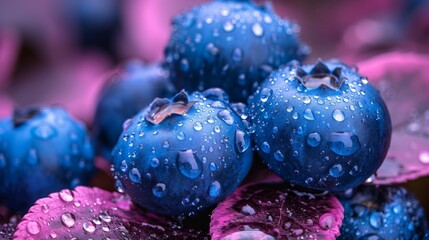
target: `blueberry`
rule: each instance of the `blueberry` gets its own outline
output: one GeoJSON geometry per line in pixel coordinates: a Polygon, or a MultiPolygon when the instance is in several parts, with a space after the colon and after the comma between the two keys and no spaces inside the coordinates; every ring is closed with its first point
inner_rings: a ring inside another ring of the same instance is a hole
{"type": "Polygon", "coordinates": [[[239,116],[233,109],[225,92],[219,89],[209,89],[202,93],[196,91],[190,96],[183,90],[171,99],[156,98],[149,107],[143,110],[127,123],[121,136],[113,151],[116,184],[118,191],[124,191],[129,194],[133,201],[145,208],[157,214],[181,217],[193,215],[201,210],[217,203],[229,195],[240,183],[249,171],[253,157],[250,140],[244,115],[239,116]]]}
{"type": "Polygon", "coordinates": [[[292,23],[277,16],[269,6],[259,6],[248,0],[217,0],[196,7],[176,17],[173,21],[173,31],[169,42],[165,50],[166,65],[172,74],[172,81],[178,89],[184,88],[191,91],[217,87],[224,89],[231,97],[232,101],[246,101],[248,96],[253,92],[255,86],[267,77],[272,70],[277,68],[282,64],[294,59],[301,60],[307,56],[309,51],[308,47],[301,44],[298,38],[299,28],[296,24],[292,23]]]}
{"type": "Polygon", "coordinates": [[[356,69],[350,67],[336,60],[332,60],[324,62],[320,61],[313,65],[301,65],[294,63],[274,73],[266,80],[262,84],[253,97],[249,99],[254,130],[254,137],[259,154],[270,169],[287,181],[300,186],[318,190],[340,191],[355,187],[362,183],[376,171],[383,161],[390,144],[392,127],[389,113],[378,91],[369,84],[367,79],[359,74],[356,69]]]}
{"type": "Polygon", "coordinates": [[[94,119],[94,135],[97,151],[106,158],[111,160],[111,152],[117,141],[122,131],[122,126],[124,121],[132,117],[136,114],[143,108],[148,106],[155,97],[164,97],[173,95],[172,85],[169,82],[168,73],[163,70],[157,65],[145,65],[139,62],[129,62],[120,73],[113,76],[111,81],[107,83],[101,93],[94,119]]]}
{"type": "Polygon", "coordinates": [[[416,198],[404,188],[391,186],[372,186],[368,185],[359,187],[342,196],[340,200],[344,208],[344,218],[339,239],[360,239],[364,240],[377,239],[422,239],[427,228],[427,224],[423,209],[416,198]]]}
{"type": "Polygon", "coordinates": [[[38,199],[46,196],[50,193],[66,188],[73,188],[78,185],[88,184],[94,169],[93,160],[94,156],[93,149],[89,136],[83,124],[75,120],[65,111],[58,107],[41,107],[35,108],[18,109],[14,111],[13,117],[0,120],[0,203],[4,204],[11,210],[25,211],[38,199]]]}

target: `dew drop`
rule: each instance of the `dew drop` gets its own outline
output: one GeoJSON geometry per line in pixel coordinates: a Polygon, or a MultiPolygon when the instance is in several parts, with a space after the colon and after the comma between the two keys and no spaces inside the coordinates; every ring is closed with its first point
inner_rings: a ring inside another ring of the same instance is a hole
{"type": "Polygon", "coordinates": [[[51,126],[47,124],[43,124],[38,126],[33,129],[33,134],[34,134],[36,138],[43,140],[47,140],[55,136],[57,132],[56,129],[51,126]]]}
{"type": "Polygon", "coordinates": [[[240,62],[241,61],[243,56],[242,56],[243,54],[241,49],[239,48],[235,48],[233,51],[232,59],[236,62],[240,62]]]}
{"type": "Polygon", "coordinates": [[[185,138],[185,134],[182,132],[178,132],[176,136],[178,140],[184,140],[185,138]]]}
{"type": "Polygon", "coordinates": [[[165,196],[166,192],[166,185],[163,183],[157,183],[152,189],[152,193],[157,197],[161,197],[165,196]]]}
{"type": "Polygon", "coordinates": [[[233,30],[234,29],[234,25],[229,21],[226,21],[223,26],[223,29],[227,32],[229,32],[233,30]]]}
{"type": "Polygon", "coordinates": [[[294,108],[293,106],[289,106],[286,108],[287,112],[292,112],[294,108]]]}
{"type": "Polygon", "coordinates": [[[280,150],[277,150],[274,154],[275,161],[276,160],[281,162],[284,161],[284,156],[280,150]]]}
{"type": "Polygon", "coordinates": [[[244,152],[249,148],[250,144],[250,136],[246,133],[240,130],[236,130],[235,135],[235,144],[236,150],[239,154],[244,152]]]}
{"type": "Polygon", "coordinates": [[[125,160],[121,161],[121,163],[120,168],[122,172],[126,172],[128,168],[128,166],[126,162],[126,160],[125,160]]]}
{"type": "Polygon", "coordinates": [[[60,199],[65,202],[70,202],[74,200],[74,196],[71,190],[67,189],[64,189],[60,191],[59,194],[60,199]]]}
{"type": "Polygon", "coordinates": [[[307,109],[305,110],[303,115],[305,119],[310,120],[310,121],[315,119],[313,112],[312,113],[311,109],[307,109]]]}
{"type": "Polygon", "coordinates": [[[298,117],[298,113],[294,112],[296,113],[293,113],[292,118],[296,120],[297,120],[299,116],[298,117]]]}
{"type": "Polygon", "coordinates": [[[241,212],[243,214],[249,216],[254,215],[256,213],[255,209],[250,206],[251,205],[246,204],[246,205],[242,207],[241,212]]]}
{"type": "Polygon", "coordinates": [[[124,193],[125,191],[125,190],[121,181],[119,179],[115,181],[115,186],[116,190],[120,193],[124,193]]]}
{"type": "Polygon", "coordinates": [[[129,177],[132,182],[136,183],[140,183],[141,181],[141,175],[137,168],[132,168],[129,173],[129,177]]]}
{"type": "Polygon", "coordinates": [[[217,181],[213,181],[215,182],[212,182],[209,188],[209,195],[212,197],[216,197],[220,196],[221,190],[221,186],[219,182],[217,181]]]}
{"type": "Polygon", "coordinates": [[[429,152],[425,151],[424,151],[419,154],[419,158],[420,162],[424,164],[428,164],[429,162],[429,152]]]}
{"type": "Polygon", "coordinates": [[[110,223],[112,219],[112,217],[106,212],[101,212],[99,215],[99,217],[102,221],[106,223],[110,223]]]}
{"type": "Polygon", "coordinates": [[[180,68],[182,72],[188,72],[189,70],[189,63],[187,59],[185,58],[183,58],[180,63],[180,68]]]}
{"type": "Polygon", "coordinates": [[[333,115],[332,115],[335,120],[339,122],[341,122],[345,120],[345,118],[344,114],[341,110],[337,109],[336,108],[333,112],[333,115]]]}
{"type": "Polygon", "coordinates": [[[260,98],[261,102],[267,102],[267,101],[272,94],[273,90],[269,88],[263,88],[260,93],[260,98]]]}
{"type": "Polygon", "coordinates": [[[202,168],[199,160],[191,149],[183,151],[179,151],[177,157],[177,165],[179,170],[181,174],[188,178],[194,179],[200,176],[202,172],[202,168]]]}
{"type": "Polygon", "coordinates": [[[76,221],[74,220],[76,220],[75,216],[71,213],[69,212],[67,212],[61,215],[61,221],[63,225],[69,228],[73,227],[76,221]]]}
{"type": "Polygon", "coordinates": [[[91,221],[87,221],[85,222],[84,222],[82,226],[83,226],[83,228],[86,232],[91,233],[95,232],[96,228],[96,225],[91,221]]]}
{"type": "Polygon", "coordinates": [[[327,230],[332,229],[335,224],[335,218],[332,214],[328,213],[324,213],[319,219],[319,224],[321,228],[327,230]]]}
{"type": "Polygon", "coordinates": [[[266,153],[270,153],[271,149],[270,150],[270,146],[267,142],[263,142],[261,146],[262,151],[266,153]]]}
{"type": "Polygon", "coordinates": [[[334,165],[330,168],[329,173],[332,177],[341,177],[344,173],[343,168],[341,164],[336,164],[334,165]]]}
{"type": "Polygon", "coordinates": [[[43,213],[48,213],[50,209],[49,205],[45,204],[42,204],[41,209],[43,213]]]}
{"type": "Polygon", "coordinates": [[[263,27],[258,23],[255,23],[252,27],[252,31],[255,36],[259,37],[263,35],[264,31],[263,27]]]}
{"type": "Polygon", "coordinates": [[[307,104],[311,103],[311,98],[307,96],[304,96],[303,99],[303,103],[307,104]]]}
{"type": "Polygon", "coordinates": [[[196,121],[193,127],[196,131],[201,131],[203,127],[201,123],[202,122],[197,121],[197,123],[196,121]]]}
{"type": "Polygon", "coordinates": [[[216,166],[215,163],[210,163],[209,167],[211,171],[215,171],[216,170],[216,166]]]}
{"type": "Polygon", "coordinates": [[[349,156],[353,154],[360,149],[361,146],[358,137],[352,133],[348,132],[334,132],[330,134],[328,141],[328,145],[330,149],[331,150],[335,153],[342,156],[349,156]]]}
{"type": "Polygon", "coordinates": [[[160,164],[160,163],[159,159],[155,158],[152,158],[151,162],[151,166],[155,168],[159,166],[160,164]]]}
{"type": "Polygon", "coordinates": [[[36,235],[40,233],[41,231],[41,225],[36,221],[29,221],[28,223],[27,221],[26,229],[29,234],[36,235]]]}
{"type": "Polygon", "coordinates": [[[232,125],[234,122],[234,120],[232,116],[230,111],[225,109],[226,110],[222,110],[218,112],[218,115],[219,119],[220,119],[224,122],[229,125],[232,125]]]}
{"type": "Polygon", "coordinates": [[[372,212],[369,217],[369,222],[371,226],[375,229],[379,229],[382,225],[382,218],[379,213],[375,212],[372,212]]]}
{"type": "Polygon", "coordinates": [[[314,147],[316,147],[320,145],[321,141],[321,137],[319,133],[315,132],[308,134],[307,138],[307,142],[309,146],[314,147]]]}

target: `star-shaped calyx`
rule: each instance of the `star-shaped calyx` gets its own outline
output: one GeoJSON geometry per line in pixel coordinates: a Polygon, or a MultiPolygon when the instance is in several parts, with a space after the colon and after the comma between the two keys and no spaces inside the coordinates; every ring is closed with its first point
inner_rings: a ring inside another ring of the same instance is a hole
{"type": "Polygon", "coordinates": [[[174,114],[178,115],[182,115],[186,114],[189,110],[197,101],[189,101],[189,97],[187,93],[183,90],[176,95],[171,100],[166,98],[157,98],[150,104],[150,108],[145,117],[145,119],[153,124],[159,124],[167,118],[174,114]]]}
{"type": "Polygon", "coordinates": [[[336,67],[332,72],[320,59],[317,64],[311,69],[310,73],[308,73],[302,68],[297,68],[297,75],[299,80],[305,87],[309,89],[313,89],[321,87],[327,87],[334,90],[339,90],[344,82],[344,78],[342,74],[343,67],[336,67]]]}
{"type": "Polygon", "coordinates": [[[15,108],[13,112],[13,121],[14,127],[18,127],[22,125],[29,120],[40,113],[40,108],[38,107],[29,107],[27,108],[15,108]]]}

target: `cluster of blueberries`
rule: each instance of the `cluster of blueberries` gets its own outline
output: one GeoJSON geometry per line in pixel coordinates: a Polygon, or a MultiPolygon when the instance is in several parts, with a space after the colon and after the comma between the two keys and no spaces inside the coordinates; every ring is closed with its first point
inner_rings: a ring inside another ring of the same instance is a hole
{"type": "Polygon", "coordinates": [[[248,0],[218,0],[197,7],[174,18],[171,38],[165,50],[165,60],[162,64],[144,65],[138,62],[130,62],[107,83],[101,94],[96,111],[92,137],[83,125],[62,109],[54,106],[34,108],[16,109],[11,117],[0,121],[0,202],[12,211],[25,211],[38,199],[58,190],[88,184],[94,171],[94,141],[96,151],[112,164],[116,191],[128,194],[135,203],[155,214],[176,217],[189,217],[215,205],[230,195],[249,173],[256,152],[269,169],[292,185],[318,191],[328,191],[337,195],[342,201],[345,210],[340,239],[421,239],[426,228],[426,221],[417,201],[404,188],[361,186],[381,165],[388,151],[392,130],[391,120],[386,106],[377,90],[356,69],[336,60],[320,61],[306,65],[300,63],[311,51],[298,40],[299,26],[277,16],[270,6],[259,6],[248,0]],[[400,222],[408,223],[407,228],[395,228],[400,222]],[[381,211],[386,213],[387,219],[375,214],[381,211]],[[414,202],[413,207],[404,203],[414,202]]]}

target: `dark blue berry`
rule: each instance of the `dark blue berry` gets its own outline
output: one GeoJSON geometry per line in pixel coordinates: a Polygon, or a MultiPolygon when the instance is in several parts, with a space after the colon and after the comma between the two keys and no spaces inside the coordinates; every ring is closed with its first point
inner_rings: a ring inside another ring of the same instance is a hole
{"type": "Polygon", "coordinates": [[[173,22],[173,32],[170,40],[165,50],[166,60],[166,65],[172,74],[172,81],[178,89],[184,89],[191,91],[217,87],[224,89],[230,96],[233,101],[246,101],[248,96],[252,93],[256,85],[266,78],[272,70],[293,59],[301,60],[308,55],[308,47],[302,45],[298,39],[299,27],[295,24],[281,18],[275,14],[269,6],[259,6],[248,0],[217,0],[198,6],[176,17],[173,22]]]}
{"type": "Polygon", "coordinates": [[[262,84],[253,97],[249,99],[254,127],[254,137],[259,154],[270,169],[284,179],[296,185],[319,190],[340,191],[355,187],[362,183],[376,171],[383,161],[389,147],[392,129],[390,117],[384,102],[376,89],[371,86],[366,78],[360,75],[357,71],[335,60],[323,62],[320,61],[313,65],[300,65],[295,63],[274,73],[262,84]]]}
{"type": "Polygon", "coordinates": [[[97,152],[101,153],[106,158],[111,160],[111,152],[122,132],[122,126],[125,120],[131,118],[143,108],[148,106],[155,97],[164,97],[173,95],[173,88],[168,79],[168,73],[164,71],[157,65],[144,65],[139,62],[129,62],[121,72],[113,76],[111,81],[107,83],[102,92],[98,104],[94,119],[94,134],[97,152]]]}
{"type": "Polygon", "coordinates": [[[344,219],[341,228],[341,234],[339,239],[360,239],[364,240],[379,239],[406,239],[415,240],[422,239],[427,228],[427,224],[424,211],[415,197],[404,188],[391,186],[361,186],[356,189],[351,190],[341,196],[340,200],[344,208],[344,219]]]}
{"type": "Polygon", "coordinates": [[[209,89],[202,93],[196,92],[189,96],[183,90],[171,99],[156,98],[150,106],[135,116],[132,120],[128,121],[120,138],[113,151],[116,184],[118,191],[124,191],[129,194],[133,201],[147,209],[158,214],[173,216],[190,216],[201,210],[217,203],[226,197],[237,187],[247,174],[250,168],[253,158],[250,137],[247,131],[246,115],[238,115],[228,101],[228,96],[221,89],[209,89]]]}
{"type": "Polygon", "coordinates": [[[46,196],[50,193],[66,188],[73,188],[78,185],[88,184],[94,169],[93,159],[94,155],[90,139],[85,127],[82,123],[75,120],[63,109],[56,107],[42,107],[15,110],[14,115],[10,118],[0,120],[0,203],[4,204],[11,210],[20,210],[25,211],[38,199],[46,196]]]}

